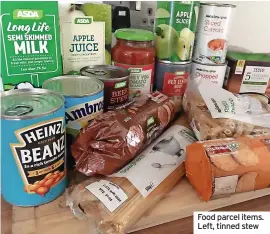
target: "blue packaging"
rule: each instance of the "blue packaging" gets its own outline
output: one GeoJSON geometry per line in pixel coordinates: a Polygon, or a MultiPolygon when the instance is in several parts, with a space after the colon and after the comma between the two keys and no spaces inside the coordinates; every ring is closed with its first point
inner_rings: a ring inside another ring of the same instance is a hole
{"type": "Polygon", "coordinates": [[[67,186],[66,167],[66,155],[65,116],[64,100],[61,96],[50,91],[39,89],[25,90],[14,90],[1,93],[2,102],[1,109],[1,184],[3,198],[8,202],[17,206],[36,206],[47,203],[55,199],[62,194],[67,186]],[[14,111],[21,111],[18,115],[14,115],[14,111]],[[32,114],[28,111],[29,106],[34,108],[31,110],[32,114]],[[29,97],[32,95],[31,101],[29,97]]]}

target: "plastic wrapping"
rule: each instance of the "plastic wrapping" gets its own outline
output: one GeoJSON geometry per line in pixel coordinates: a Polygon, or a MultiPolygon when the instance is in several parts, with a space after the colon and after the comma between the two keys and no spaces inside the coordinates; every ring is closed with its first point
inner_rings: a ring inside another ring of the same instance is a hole
{"type": "Polygon", "coordinates": [[[98,116],[84,128],[80,132],[77,138],[71,147],[72,155],[75,159],[76,165],[76,169],[86,175],[91,176],[96,174],[109,175],[113,173],[121,168],[130,161],[157,137],[159,136],[164,129],[170,122],[174,118],[175,110],[174,102],[165,95],[158,92],[153,93],[136,100],[135,102],[128,104],[125,108],[107,112],[98,116]]]}
{"type": "Polygon", "coordinates": [[[121,234],[125,233],[151,208],[167,193],[168,193],[185,174],[184,162],[186,146],[195,141],[192,131],[182,125],[187,126],[188,124],[181,118],[131,162],[119,171],[109,177],[91,178],[77,185],[70,188],[66,193],[67,202],[76,217],[80,219],[88,219],[92,228],[89,233],[112,234],[121,234]]]}
{"type": "Polygon", "coordinates": [[[194,143],[187,147],[187,158],[185,163],[186,169],[186,174],[189,181],[203,200],[208,201],[213,198],[216,198],[220,196],[227,196],[234,193],[238,193],[252,191],[266,188],[270,186],[270,136],[243,136],[245,137],[223,139],[206,141],[194,143]]]}
{"type": "Polygon", "coordinates": [[[270,134],[270,112],[269,99],[267,96],[258,94],[249,94],[235,95],[209,82],[205,81],[197,85],[194,81],[190,80],[183,101],[183,107],[186,113],[188,120],[198,139],[203,140],[217,139],[231,137],[235,137],[247,135],[257,135],[270,134]]]}

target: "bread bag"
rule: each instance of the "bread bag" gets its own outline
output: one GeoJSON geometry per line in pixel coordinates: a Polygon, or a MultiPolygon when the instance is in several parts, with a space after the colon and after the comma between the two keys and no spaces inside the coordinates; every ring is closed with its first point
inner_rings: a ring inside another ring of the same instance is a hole
{"type": "Polygon", "coordinates": [[[167,193],[168,193],[185,174],[184,163],[186,146],[195,141],[193,132],[184,126],[188,126],[183,117],[167,130],[132,161],[119,171],[109,177],[91,178],[71,188],[66,192],[67,202],[76,216],[81,219],[88,219],[90,224],[91,228],[89,233],[112,234],[121,234],[125,233],[151,208],[167,193]]]}
{"type": "Polygon", "coordinates": [[[98,116],[82,129],[71,147],[72,155],[75,159],[76,167],[77,170],[88,176],[97,174],[110,175],[121,168],[130,161],[157,137],[168,125],[174,116],[175,112],[174,102],[166,96],[158,92],[153,93],[148,95],[128,104],[125,108],[113,111],[110,111],[98,116]]]}
{"type": "Polygon", "coordinates": [[[199,195],[204,201],[208,201],[213,198],[230,194],[257,190],[269,187],[270,183],[270,136],[244,136],[244,137],[205,141],[194,143],[188,146],[187,145],[186,171],[186,175],[189,181],[193,186],[199,195]]]}

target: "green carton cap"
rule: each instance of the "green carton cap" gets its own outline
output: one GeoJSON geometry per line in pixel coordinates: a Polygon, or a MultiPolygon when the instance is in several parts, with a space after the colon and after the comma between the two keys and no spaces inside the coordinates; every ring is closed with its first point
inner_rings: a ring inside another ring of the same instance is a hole
{"type": "Polygon", "coordinates": [[[150,31],[141,29],[137,29],[123,28],[125,29],[120,29],[116,30],[115,35],[116,38],[125,40],[136,41],[150,41],[154,40],[154,34],[150,31]]]}

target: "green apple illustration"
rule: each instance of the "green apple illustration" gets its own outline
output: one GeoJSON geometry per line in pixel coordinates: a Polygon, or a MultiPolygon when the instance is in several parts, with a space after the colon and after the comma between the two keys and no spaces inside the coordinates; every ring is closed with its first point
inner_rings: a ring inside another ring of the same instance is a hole
{"type": "Polygon", "coordinates": [[[180,36],[178,42],[177,54],[180,60],[186,60],[190,59],[190,55],[191,57],[193,43],[194,43],[195,35],[189,28],[183,28],[180,33],[180,36]]]}
{"type": "Polygon", "coordinates": [[[105,44],[111,44],[112,36],[112,29],[111,10],[111,6],[107,4],[91,3],[86,3],[81,6],[81,10],[83,11],[86,16],[92,16],[94,21],[106,22],[105,23],[105,44]]]}
{"type": "Polygon", "coordinates": [[[161,24],[156,27],[155,48],[156,46],[156,56],[160,59],[166,59],[172,56],[175,51],[176,51],[178,40],[178,35],[175,29],[172,27],[168,25],[164,24],[161,24]]]}
{"type": "Polygon", "coordinates": [[[162,8],[158,8],[155,15],[157,19],[158,18],[170,18],[170,14],[167,10],[162,8]]]}

